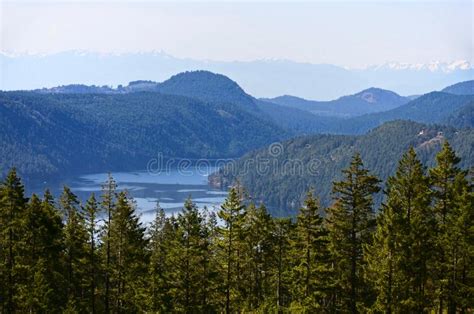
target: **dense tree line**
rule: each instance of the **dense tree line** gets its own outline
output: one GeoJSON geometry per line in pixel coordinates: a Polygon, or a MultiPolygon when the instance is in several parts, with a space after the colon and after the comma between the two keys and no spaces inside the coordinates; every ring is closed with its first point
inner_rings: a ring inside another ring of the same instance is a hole
{"type": "Polygon", "coordinates": [[[110,175],[99,198],[93,194],[83,205],[67,186],[57,202],[47,190],[42,197],[36,195],[26,198],[23,185],[13,168],[0,186],[0,313],[7,313],[84,313],[184,312],[189,313],[246,312],[279,313],[423,313],[427,312],[468,313],[474,309],[474,198],[472,176],[457,166],[460,160],[447,142],[436,158],[436,164],[427,171],[412,148],[404,154],[395,173],[388,180],[385,191],[385,200],[378,211],[374,210],[373,195],[380,190],[381,182],[363,164],[360,155],[355,154],[339,180],[333,184],[333,204],[324,210],[312,191],[308,192],[304,205],[295,218],[271,218],[264,205],[257,205],[246,199],[244,190],[239,186],[232,188],[217,214],[199,208],[189,199],[178,214],[167,216],[158,204],[155,219],[147,229],[141,224],[132,198],[124,191],[117,191],[117,185],[110,175]]]}
{"type": "MultiPolygon", "coordinates": [[[[211,175],[211,181],[226,186],[239,181],[253,198],[266,204],[272,214],[280,216],[295,216],[303,203],[305,194],[311,187],[315,188],[322,207],[329,207],[332,203],[332,182],[342,178],[342,170],[348,165],[355,152],[359,152],[366,166],[383,181],[380,187],[385,188],[387,179],[396,171],[398,161],[409,147],[414,146],[418,157],[425,166],[432,167],[435,163],[435,157],[445,140],[449,141],[458,156],[462,158],[458,166],[464,169],[474,165],[474,129],[461,130],[447,127],[421,124],[411,121],[400,120],[387,123],[361,136],[326,135],[315,135],[295,138],[281,143],[281,149],[277,157],[267,146],[247,154],[211,175]],[[258,166],[266,162],[265,167],[258,166]]],[[[382,200],[382,192],[373,197],[377,208],[382,200]]]]}

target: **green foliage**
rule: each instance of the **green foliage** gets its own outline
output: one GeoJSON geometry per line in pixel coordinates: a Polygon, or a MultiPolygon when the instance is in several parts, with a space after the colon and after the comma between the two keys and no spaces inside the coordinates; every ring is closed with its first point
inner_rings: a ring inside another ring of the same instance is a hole
{"type": "Polygon", "coordinates": [[[375,216],[373,206],[373,194],[379,191],[379,180],[365,169],[359,154],[357,152],[353,157],[349,167],[343,171],[344,180],[333,183],[333,192],[335,196],[335,202],[333,206],[327,209],[327,223],[329,234],[329,249],[333,258],[336,288],[335,297],[335,306],[343,311],[352,313],[363,312],[371,301],[372,292],[370,286],[366,284],[364,268],[366,264],[363,253],[363,247],[372,241],[372,236],[375,226],[375,216]]]}
{"type": "Polygon", "coordinates": [[[291,244],[291,259],[293,262],[291,268],[292,284],[292,298],[293,302],[291,308],[310,313],[313,312],[331,312],[331,293],[332,291],[331,260],[329,256],[327,231],[323,224],[323,219],[320,215],[320,209],[317,200],[313,197],[313,193],[309,191],[304,205],[297,216],[296,224],[291,244]]]}
{"type": "Polygon", "coordinates": [[[0,311],[7,313],[231,313],[239,312],[252,313],[430,313],[468,313],[473,308],[474,262],[474,198],[472,178],[458,166],[462,163],[447,142],[437,155],[436,164],[425,176],[425,169],[413,147],[401,157],[394,175],[389,177],[385,191],[387,196],[377,217],[374,211],[373,195],[379,190],[379,180],[364,167],[360,155],[355,154],[339,180],[333,183],[334,201],[323,216],[323,210],[311,189],[295,218],[272,218],[264,205],[256,206],[246,198],[240,185],[231,189],[217,216],[206,209],[200,210],[189,198],[179,213],[168,215],[157,205],[155,221],[147,229],[140,223],[133,199],[124,192],[117,193],[115,180],[110,175],[103,187],[100,205],[93,194],[83,206],[67,186],[56,204],[47,190],[42,199],[33,194],[29,200],[25,198],[23,185],[13,169],[0,186],[0,311]]]}
{"type": "Polygon", "coordinates": [[[452,149],[448,142],[445,142],[442,149],[436,156],[436,166],[430,170],[429,174],[434,197],[434,212],[437,222],[437,233],[436,237],[437,257],[435,282],[439,308],[447,307],[449,313],[455,313],[460,304],[464,310],[472,306],[472,285],[470,290],[465,289],[471,279],[472,269],[468,271],[469,265],[473,261],[472,242],[472,185],[467,179],[467,172],[462,170],[458,166],[461,160],[452,149]],[[471,219],[470,224],[464,224],[471,219]]]}
{"type": "Polygon", "coordinates": [[[0,92],[0,174],[4,174],[11,166],[18,165],[18,171],[30,179],[47,178],[53,176],[58,177],[75,173],[133,169],[145,169],[150,159],[156,158],[160,152],[164,160],[175,157],[186,158],[225,158],[239,156],[248,151],[282,138],[287,137],[287,133],[271,121],[256,114],[251,114],[244,108],[228,102],[208,103],[193,98],[149,92],[120,94],[41,94],[30,92],[0,92]]]}
{"type": "Polygon", "coordinates": [[[456,111],[446,118],[443,122],[454,127],[459,128],[474,128],[474,101],[473,101],[456,111]]]}
{"type": "MultiPolygon", "coordinates": [[[[445,139],[449,141],[462,159],[460,166],[468,167],[474,164],[474,133],[473,129],[457,130],[448,127],[430,126],[408,121],[395,121],[383,125],[362,136],[320,135],[307,136],[289,140],[281,143],[283,149],[278,156],[273,156],[267,147],[248,154],[235,162],[227,168],[221,169],[210,177],[210,182],[222,182],[224,187],[230,185],[237,181],[241,182],[246,188],[251,197],[266,204],[272,214],[282,216],[295,215],[299,206],[303,203],[306,192],[312,187],[318,187],[318,192],[323,208],[331,205],[331,182],[340,179],[341,170],[347,167],[354,152],[358,151],[368,168],[382,180],[386,180],[397,169],[397,162],[410,147],[414,147],[420,160],[427,166],[433,166],[436,154],[445,139]],[[263,173],[261,166],[264,160],[269,160],[263,173]],[[300,163],[301,167],[291,167],[300,163]],[[287,170],[295,169],[293,173],[287,170]]],[[[378,194],[374,198],[377,204],[381,203],[383,196],[378,194]]]]}
{"type": "Polygon", "coordinates": [[[400,161],[395,176],[389,178],[386,191],[387,197],[386,203],[382,205],[382,210],[378,217],[377,227],[373,243],[366,246],[367,250],[366,258],[368,262],[368,269],[367,276],[377,291],[377,299],[374,305],[374,310],[382,312],[423,312],[431,306],[433,286],[429,279],[433,277],[433,264],[435,259],[430,249],[434,246],[436,224],[433,212],[430,207],[431,199],[430,187],[421,162],[418,160],[414,149],[410,148],[400,161]]]}

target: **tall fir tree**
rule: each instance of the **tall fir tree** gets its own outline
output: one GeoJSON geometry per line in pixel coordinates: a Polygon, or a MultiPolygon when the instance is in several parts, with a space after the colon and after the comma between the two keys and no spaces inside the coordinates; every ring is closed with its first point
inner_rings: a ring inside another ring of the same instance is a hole
{"type": "Polygon", "coordinates": [[[109,267],[110,275],[110,291],[113,301],[111,310],[118,313],[125,312],[140,312],[145,310],[146,306],[143,301],[146,297],[145,288],[146,275],[147,271],[148,255],[146,249],[147,245],[147,241],[145,237],[145,229],[140,222],[139,218],[136,214],[135,205],[125,192],[123,191],[118,193],[116,207],[110,222],[110,263],[109,267]]]}
{"type": "Polygon", "coordinates": [[[294,235],[292,241],[292,251],[291,255],[292,261],[293,301],[292,310],[309,313],[314,312],[330,312],[331,282],[331,260],[329,254],[327,233],[323,223],[323,219],[320,215],[320,210],[318,201],[314,196],[311,190],[307,195],[304,205],[300,210],[296,220],[296,225],[294,235]]]}
{"type": "Polygon", "coordinates": [[[47,189],[42,200],[35,194],[33,194],[28,204],[25,218],[24,235],[25,239],[21,259],[21,263],[26,280],[23,286],[22,297],[23,311],[34,312],[59,311],[63,306],[64,294],[62,293],[64,280],[60,259],[63,248],[63,226],[60,213],[54,206],[53,198],[47,189]]]}
{"type": "Polygon", "coordinates": [[[251,203],[247,208],[245,218],[243,223],[245,232],[244,237],[244,245],[242,249],[242,278],[241,289],[244,311],[252,311],[263,310],[272,305],[266,301],[270,296],[270,285],[271,279],[270,275],[273,261],[273,221],[265,206],[261,205],[257,207],[251,203]]]}
{"type": "Polygon", "coordinates": [[[105,216],[105,222],[102,231],[101,240],[103,244],[102,257],[104,276],[104,310],[107,314],[111,312],[110,283],[111,242],[111,230],[110,226],[112,217],[115,211],[117,197],[116,192],[117,186],[116,182],[109,172],[106,182],[102,186],[101,204],[101,209],[105,216]]]}
{"type": "Polygon", "coordinates": [[[337,288],[335,302],[342,311],[353,313],[363,312],[372,301],[373,294],[364,280],[364,270],[363,246],[370,243],[375,226],[375,219],[373,207],[373,194],[379,191],[379,180],[365,169],[359,154],[355,154],[348,168],[343,171],[344,180],[334,183],[333,190],[335,197],[335,204],[328,209],[327,227],[329,232],[330,250],[334,261],[335,281],[337,288]]]}
{"type": "Polygon", "coordinates": [[[433,289],[429,285],[432,270],[433,259],[430,248],[434,245],[434,238],[435,222],[433,212],[430,206],[431,198],[428,179],[425,175],[423,166],[417,157],[413,147],[401,157],[395,176],[389,178],[386,191],[387,197],[386,203],[382,205],[382,210],[377,219],[377,227],[372,244],[366,247],[366,255],[368,263],[368,276],[377,292],[377,299],[373,309],[387,313],[412,312],[425,312],[430,306],[431,297],[427,294],[433,289]]]}
{"type": "Polygon", "coordinates": [[[291,240],[294,227],[291,218],[277,218],[274,222],[275,225],[273,235],[274,243],[273,247],[274,257],[274,265],[271,271],[273,297],[270,297],[270,300],[274,300],[275,308],[271,311],[279,313],[283,313],[287,311],[291,301],[291,293],[292,289],[291,284],[291,269],[292,265],[291,254],[291,240]]]}
{"type": "Polygon", "coordinates": [[[149,279],[147,305],[149,311],[154,312],[170,312],[173,308],[172,296],[170,292],[172,283],[171,275],[173,265],[172,265],[169,252],[172,250],[172,246],[176,233],[174,225],[166,216],[164,210],[157,203],[155,218],[149,229],[149,240],[150,262],[148,266],[148,277],[149,279]]]}
{"type": "Polygon", "coordinates": [[[455,313],[459,307],[456,299],[460,265],[459,252],[459,240],[455,232],[457,222],[462,212],[462,204],[459,200],[468,188],[469,184],[466,178],[468,172],[461,170],[458,166],[460,159],[456,155],[447,140],[436,157],[436,166],[431,169],[429,173],[434,197],[434,207],[436,214],[438,230],[437,235],[437,247],[438,257],[436,282],[437,286],[438,302],[438,309],[441,314],[446,308],[449,313],[455,313]]]}
{"type": "Polygon", "coordinates": [[[453,259],[453,270],[451,274],[452,278],[450,282],[452,285],[453,294],[452,295],[453,300],[459,313],[467,313],[474,308],[474,266],[473,268],[474,260],[474,201],[473,178],[471,175],[469,184],[462,187],[457,199],[456,213],[453,215],[452,228],[450,236],[453,242],[451,243],[451,255],[453,259]]]}
{"type": "Polygon", "coordinates": [[[18,302],[18,290],[22,275],[22,272],[17,267],[17,261],[20,251],[24,244],[24,239],[23,235],[24,229],[24,220],[26,209],[27,199],[24,194],[24,187],[14,167],[7,175],[5,179],[0,186],[0,258],[1,256],[0,265],[0,290],[2,297],[0,301],[3,313],[12,313],[17,311],[20,305],[18,302]]]}
{"type": "Polygon", "coordinates": [[[199,312],[210,310],[204,302],[209,291],[208,289],[210,282],[206,277],[209,273],[208,266],[208,242],[206,228],[206,223],[203,215],[189,197],[186,201],[182,210],[177,217],[177,223],[178,225],[172,247],[169,253],[173,266],[173,271],[171,275],[173,281],[173,285],[172,289],[174,302],[174,311],[190,313],[199,312]]]}
{"type": "Polygon", "coordinates": [[[221,254],[220,258],[221,268],[224,277],[223,284],[224,298],[223,302],[224,306],[224,310],[227,314],[240,311],[241,304],[240,302],[240,279],[241,275],[240,270],[241,265],[242,241],[244,233],[243,226],[245,214],[245,206],[242,202],[240,194],[237,188],[233,187],[230,191],[218,214],[223,223],[223,227],[220,228],[221,245],[219,250],[221,254]]]}
{"type": "Polygon", "coordinates": [[[85,204],[84,211],[85,225],[87,232],[87,256],[85,261],[86,271],[86,276],[87,278],[86,283],[89,299],[87,307],[87,311],[93,314],[97,312],[97,303],[96,299],[98,279],[99,271],[100,273],[98,250],[98,223],[99,207],[94,193],[93,192],[85,204]]]}
{"type": "Polygon", "coordinates": [[[60,206],[64,216],[65,225],[64,228],[64,259],[66,271],[65,277],[67,282],[67,293],[68,297],[67,310],[72,312],[85,310],[88,302],[84,296],[86,287],[86,271],[87,247],[88,237],[84,217],[80,207],[78,198],[69,188],[65,186],[59,201],[60,206]]]}

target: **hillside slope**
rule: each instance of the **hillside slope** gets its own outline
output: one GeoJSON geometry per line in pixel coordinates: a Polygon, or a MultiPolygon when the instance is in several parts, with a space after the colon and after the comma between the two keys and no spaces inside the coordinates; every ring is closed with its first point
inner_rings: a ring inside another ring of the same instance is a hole
{"type": "Polygon", "coordinates": [[[410,120],[422,123],[445,123],[450,116],[458,111],[474,102],[474,95],[457,95],[440,92],[431,92],[415,99],[406,104],[395,109],[383,112],[370,114],[352,118],[345,121],[338,121],[329,131],[330,133],[349,134],[362,134],[388,121],[392,121],[401,119],[406,120],[410,120]]]}
{"type": "Polygon", "coordinates": [[[442,92],[454,94],[459,95],[474,95],[474,80],[469,80],[471,81],[466,81],[455,84],[447,87],[442,90],[442,92]]]}
{"type": "Polygon", "coordinates": [[[41,94],[29,92],[0,92],[0,127],[2,131],[0,135],[0,171],[3,175],[10,166],[17,166],[23,176],[44,176],[86,171],[100,171],[134,169],[145,169],[149,159],[154,158],[161,152],[164,157],[197,158],[235,157],[278,139],[288,137],[287,133],[273,123],[251,114],[232,104],[210,104],[192,98],[156,93],[102,94],[41,94]]]}
{"type": "Polygon", "coordinates": [[[377,88],[369,88],[353,95],[344,96],[332,101],[313,101],[287,95],[264,100],[288,107],[308,111],[314,114],[323,116],[350,117],[371,113],[385,111],[396,108],[406,103],[410,100],[391,91],[377,88]]]}
{"type": "Polygon", "coordinates": [[[474,165],[474,130],[470,129],[459,131],[449,127],[433,126],[407,121],[395,121],[383,125],[362,136],[324,135],[318,135],[295,138],[288,141],[267,147],[246,155],[239,160],[215,173],[210,179],[213,184],[225,186],[233,183],[237,180],[246,188],[250,196],[257,201],[263,201],[270,206],[274,214],[282,215],[293,214],[301,204],[302,199],[309,188],[313,187],[320,197],[323,205],[328,205],[331,200],[331,182],[339,178],[341,170],[348,166],[351,157],[356,151],[360,152],[365,163],[371,170],[381,178],[385,179],[393,173],[400,157],[410,146],[414,146],[423,162],[428,165],[433,163],[434,157],[444,140],[448,140],[462,158],[462,167],[468,167],[474,165]]]}

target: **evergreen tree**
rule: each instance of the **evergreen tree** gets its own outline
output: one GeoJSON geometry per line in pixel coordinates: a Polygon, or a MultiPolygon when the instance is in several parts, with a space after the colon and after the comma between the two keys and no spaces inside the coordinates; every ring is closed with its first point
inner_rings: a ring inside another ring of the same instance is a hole
{"type": "Polygon", "coordinates": [[[355,154],[348,169],[343,170],[344,180],[334,183],[333,190],[335,194],[335,204],[328,209],[328,218],[327,223],[328,227],[331,253],[333,257],[335,269],[335,280],[337,287],[336,300],[342,311],[357,313],[363,310],[371,301],[372,293],[364,281],[364,275],[363,271],[364,263],[362,247],[370,242],[375,225],[375,221],[373,209],[373,194],[379,191],[379,180],[365,169],[359,154],[355,154]]]}
{"type": "Polygon", "coordinates": [[[294,235],[292,242],[292,257],[293,302],[292,309],[304,312],[329,312],[330,288],[330,259],[328,249],[328,244],[327,233],[323,225],[323,218],[319,215],[319,210],[318,200],[314,198],[312,190],[307,195],[304,205],[301,209],[297,217],[294,235]]]}
{"type": "Polygon", "coordinates": [[[368,276],[377,292],[377,300],[374,306],[376,310],[388,313],[411,312],[424,312],[430,305],[430,298],[428,294],[432,287],[428,286],[431,276],[433,259],[431,249],[434,244],[434,235],[435,223],[433,213],[430,207],[431,200],[428,180],[424,173],[423,166],[417,158],[414,148],[410,148],[400,161],[395,176],[389,178],[386,191],[387,199],[377,220],[377,229],[374,235],[374,243],[367,246],[368,276]]]}
{"type": "Polygon", "coordinates": [[[474,266],[473,268],[474,260],[474,194],[472,180],[469,185],[464,186],[457,199],[456,213],[453,216],[451,235],[450,238],[454,241],[451,245],[452,250],[451,253],[454,262],[451,282],[453,291],[452,298],[456,304],[457,310],[461,313],[467,313],[474,308],[474,266]]]}
{"type": "Polygon", "coordinates": [[[250,204],[247,208],[245,218],[243,223],[245,232],[244,237],[244,244],[242,254],[242,275],[241,291],[244,302],[244,310],[249,311],[255,311],[271,305],[264,302],[270,297],[270,272],[272,267],[273,257],[273,221],[263,204],[257,208],[254,204],[250,204]]]}
{"type": "Polygon", "coordinates": [[[24,187],[14,167],[7,175],[4,181],[0,186],[0,258],[1,256],[0,265],[0,292],[2,296],[0,299],[2,311],[6,313],[14,313],[18,308],[18,289],[22,274],[17,267],[16,263],[19,256],[20,251],[23,246],[24,219],[26,211],[27,198],[24,195],[24,187]]]}
{"type": "Polygon", "coordinates": [[[44,195],[44,199],[40,200],[36,194],[33,194],[28,204],[24,224],[24,244],[22,251],[20,262],[26,280],[22,286],[22,305],[24,311],[33,312],[44,312],[50,309],[58,309],[63,306],[64,294],[61,293],[63,280],[61,269],[60,259],[63,246],[62,222],[60,214],[54,206],[53,198],[47,189],[44,195]]]}
{"type": "Polygon", "coordinates": [[[145,305],[143,301],[146,295],[145,292],[146,268],[148,257],[146,250],[147,242],[145,238],[145,229],[139,221],[139,217],[135,213],[135,206],[124,191],[117,194],[117,200],[116,207],[110,222],[110,263],[109,267],[110,275],[110,286],[114,301],[113,306],[113,312],[139,312],[145,310],[145,305]]]}
{"type": "Polygon", "coordinates": [[[241,264],[242,241],[244,232],[243,225],[245,214],[245,205],[242,204],[240,195],[237,189],[233,187],[230,190],[227,198],[221,206],[221,209],[218,214],[224,225],[220,230],[221,241],[220,252],[222,256],[220,257],[221,265],[221,269],[224,277],[223,285],[225,296],[224,303],[225,313],[238,312],[241,305],[238,301],[240,296],[240,290],[239,288],[241,276],[240,270],[241,264]]]}
{"type": "Polygon", "coordinates": [[[460,242],[455,231],[456,225],[462,215],[462,204],[459,200],[468,188],[468,182],[466,178],[467,173],[463,171],[457,166],[460,161],[451,147],[448,142],[444,142],[442,149],[436,156],[436,167],[430,169],[430,176],[434,197],[434,207],[436,214],[438,230],[437,239],[437,247],[438,257],[436,282],[439,303],[438,307],[440,314],[447,307],[448,313],[456,313],[458,306],[456,299],[459,274],[460,267],[459,262],[463,260],[459,258],[460,242]]]}
{"type": "Polygon", "coordinates": [[[174,310],[180,312],[192,313],[197,312],[202,312],[207,306],[202,303],[207,292],[207,287],[208,281],[206,277],[207,265],[207,243],[204,217],[190,198],[185,203],[182,212],[178,214],[177,220],[178,226],[172,248],[170,254],[174,268],[172,275],[173,281],[173,288],[174,310]]]}
{"type": "Polygon", "coordinates": [[[85,262],[87,273],[86,277],[88,278],[86,282],[89,299],[87,310],[92,313],[97,313],[96,298],[97,282],[99,270],[99,259],[97,249],[98,226],[97,222],[99,210],[98,204],[93,192],[89,199],[88,199],[84,208],[84,212],[85,224],[87,232],[88,242],[87,257],[85,262]]]}
{"type": "Polygon", "coordinates": [[[102,196],[101,209],[104,214],[105,212],[105,220],[104,227],[102,233],[102,242],[104,247],[103,252],[103,256],[102,260],[104,264],[103,266],[104,272],[105,289],[104,296],[104,301],[105,313],[110,313],[110,271],[111,249],[111,230],[110,226],[111,224],[111,220],[115,210],[116,194],[117,185],[110,172],[106,181],[102,187],[102,196]]]}
{"type": "Polygon", "coordinates": [[[223,281],[222,276],[219,272],[219,266],[216,254],[216,250],[218,250],[219,240],[219,231],[217,225],[217,218],[216,213],[208,211],[207,206],[203,210],[204,225],[203,226],[203,246],[202,244],[203,257],[199,271],[202,275],[201,279],[202,283],[200,291],[201,304],[202,312],[212,313],[219,311],[219,286],[223,281]]]}
{"type": "Polygon", "coordinates": [[[148,308],[152,312],[170,312],[173,306],[172,297],[170,293],[171,285],[171,279],[170,277],[172,266],[169,255],[175,235],[175,229],[169,218],[166,218],[164,210],[157,203],[156,215],[154,220],[149,229],[149,251],[151,252],[150,261],[148,268],[149,284],[148,308]]]}
{"type": "Polygon", "coordinates": [[[291,267],[291,249],[290,240],[292,236],[294,226],[290,218],[281,218],[279,219],[275,219],[274,224],[275,224],[273,236],[274,242],[274,266],[271,273],[272,277],[272,292],[273,297],[270,297],[270,300],[274,299],[275,309],[276,313],[282,313],[289,307],[291,299],[291,277],[290,273],[291,267]]]}
{"type": "Polygon", "coordinates": [[[67,309],[70,311],[84,311],[88,302],[84,297],[87,286],[86,277],[86,271],[87,247],[88,237],[84,217],[80,209],[79,202],[76,195],[69,188],[65,186],[59,202],[65,218],[64,237],[65,257],[67,288],[68,300],[67,309]]]}

